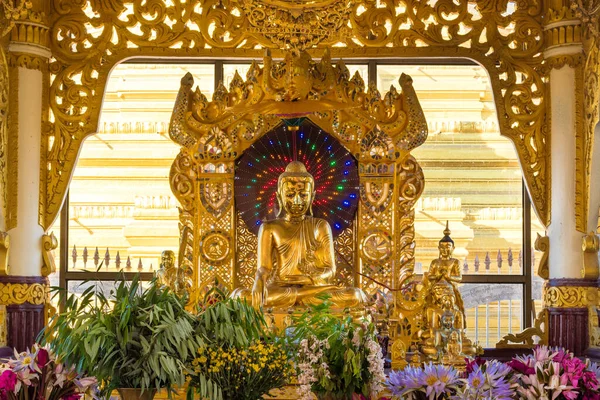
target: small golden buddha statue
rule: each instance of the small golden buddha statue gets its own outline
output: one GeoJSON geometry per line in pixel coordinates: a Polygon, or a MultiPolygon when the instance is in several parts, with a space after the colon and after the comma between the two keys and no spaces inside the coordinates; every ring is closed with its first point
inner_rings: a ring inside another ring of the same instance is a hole
{"type": "Polygon", "coordinates": [[[439,258],[432,261],[429,270],[424,274],[423,285],[427,293],[426,300],[426,331],[422,334],[421,351],[431,359],[453,364],[462,361],[464,355],[471,355],[475,353],[471,342],[464,333],[466,320],[463,301],[457,285],[462,279],[460,264],[458,260],[452,257],[454,243],[450,236],[450,231],[447,223],[443,238],[438,242],[439,258]]]}
{"type": "Polygon", "coordinates": [[[168,287],[175,293],[180,296],[182,296],[187,293],[191,287],[191,283],[189,278],[186,274],[184,269],[176,266],[176,260],[175,253],[170,250],[166,250],[161,253],[160,269],[157,270],[156,275],[157,280],[160,285],[168,287]]]}
{"type": "Polygon", "coordinates": [[[325,220],[312,216],[312,204],[315,193],[315,184],[312,176],[302,162],[292,161],[278,178],[277,197],[280,212],[277,219],[264,222],[259,229],[258,238],[257,270],[253,289],[237,289],[232,296],[245,298],[255,306],[286,308],[296,306],[304,306],[322,303],[319,295],[328,294],[333,305],[340,308],[352,308],[362,306],[366,301],[366,296],[360,289],[340,286],[332,284],[336,271],[332,230],[325,220]]]}

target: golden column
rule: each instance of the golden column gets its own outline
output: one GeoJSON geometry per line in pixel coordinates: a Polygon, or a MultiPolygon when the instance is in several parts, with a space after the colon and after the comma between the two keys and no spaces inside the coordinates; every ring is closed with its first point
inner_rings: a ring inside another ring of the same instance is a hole
{"type": "Polygon", "coordinates": [[[0,305],[5,305],[7,313],[6,323],[8,344],[22,350],[32,344],[37,334],[44,324],[48,287],[47,275],[50,271],[52,262],[43,256],[43,247],[54,248],[57,241],[46,236],[40,223],[40,207],[41,167],[45,166],[40,157],[43,148],[42,137],[43,111],[47,110],[48,62],[51,54],[48,48],[48,28],[46,20],[48,2],[44,0],[20,1],[2,0],[0,20],[6,28],[4,32],[3,53],[7,49],[5,59],[8,66],[8,80],[3,87],[8,88],[6,128],[1,141],[5,144],[3,155],[5,167],[3,196],[4,200],[4,229],[8,234],[4,247],[5,253],[10,238],[10,251],[0,273],[0,305]]]}
{"type": "Polygon", "coordinates": [[[598,326],[598,318],[596,314],[598,267],[584,261],[584,252],[595,251],[592,239],[582,243],[582,238],[588,229],[589,200],[593,133],[594,127],[598,120],[598,42],[592,31],[593,15],[596,1],[583,1],[553,0],[548,3],[545,21],[545,45],[544,56],[548,66],[550,82],[549,125],[551,156],[551,221],[547,232],[549,243],[548,269],[539,273],[547,280],[544,290],[544,305],[548,310],[549,345],[563,346],[581,355],[588,348],[589,332],[598,326]]]}

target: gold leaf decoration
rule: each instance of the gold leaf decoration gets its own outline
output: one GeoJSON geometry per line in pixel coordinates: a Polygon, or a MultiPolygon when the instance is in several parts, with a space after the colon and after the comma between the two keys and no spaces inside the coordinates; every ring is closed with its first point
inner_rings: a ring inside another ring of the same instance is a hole
{"type": "MultiPolygon", "coordinates": [[[[83,139],[97,130],[101,102],[110,70],[120,61],[133,56],[188,57],[260,57],[260,47],[277,48],[291,37],[284,27],[293,27],[300,14],[296,9],[310,3],[310,12],[323,13],[340,4],[347,4],[348,22],[333,36],[319,33],[318,37],[306,38],[306,45],[321,48],[334,46],[331,57],[357,58],[398,57],[459,57],[472,59],[484,66],[489,73],[502,134],[512,140],[516,146],[526,183],[538,214],[545,225],[549,223],[548,133],[545,128],[546,88],[542,53],[545,37],[542,25],[543,9],[541,0],[532,0],[514,3],[503,1],[439,1],[432,3],[415,0],[408,0],[398,5],[394,2],[324,0],[311,2],[266,0],[255,2],[236,0],[206,2],[175,0],[168,3],[137,0],[96,0],[90,3],[93,13],[86,9],[87,2],[76,0],[52,0],[49,18],[51,29],[50,46],[54,58],[49,67],[53,78],[49,93],[51,110],[55,118],[44,139],[52,144],[47,153],[48,176],[44,227],[49,227],[58,214],[83,139]],[[246,6],[288,13],[282,25],[261,26],[255,15],[248,15],[246,6]]],[[[361,134],[360,127],[344,121],[337,121],[344,135],[361,134]]],[[[333,122],[335,113],[329,111],[325,117],[333,122]]]]}

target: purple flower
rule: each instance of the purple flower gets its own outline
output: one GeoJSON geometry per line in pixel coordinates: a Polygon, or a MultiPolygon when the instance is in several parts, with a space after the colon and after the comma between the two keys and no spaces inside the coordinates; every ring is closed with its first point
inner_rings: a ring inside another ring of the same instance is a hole
{"type": "Polygon", "coordinates": [[[62,398],[62,400],[79,400],[81,398],[81,394],[77,393],[72,393],[74,394],[67,395],[62,398]]]}
{"type": "Polygon", "coordinates": [[[484,385],[485,383],[485,379],[483,374],[480,368],[477,368],[477,369],[471,372],[468,376],[467,381],[470,387],[477,390],[481,389],[484,385]]]}
{"type": "Polygon", "coordinates": [[[471,373],[476,367],[481,366],[485,364],[485,360],[484,360],[479,356],[474,359],[470,359],[466,358],[465,357],[466,367],[465,371],[467,375],[471,373]]]}
{"type": "Polygon", "coordinates": [[[600,367],[597,363],[593,362],[588,366],[588,370],[594,373],[595,374],[597,379],[600,379],[600,367]]]}
{"type": "Polygon", "coordinates": [[[426,395],[431,398],[435,397],[436,398],[444,394],[446,394],[451,391],[453,385],[455,386],[459,381],[458,372],[453,368],[449,368],[442,365],[434,365],[430,363],[424,367],[423,373],[420,377],[420,384],[426,388],[426,395]]]}
{"type": "Polygon", "coordinates": [[[511,371],[511,366],[496,360],[490,360],[485,366],[485,372],[489,379],[495,381],[499,379],[507,376],[511,371]]]}
{"type": "Polygon", "coordinates": [[[11,370],[4,370],[0,376],[0,390],[2,390],[10,392],[14,391],[17,383],[17,375],[11,370]]]}
{"type": "Polygon", "coordinates": [[[403,370],[395,372],[391,372],[388,379],[387,384],[393,395],[400,397],[402,397],[409,393],[416,391],[421,388],[420,378],[423,372],[422,369],[409,366],[406,366],[403,370]]]}

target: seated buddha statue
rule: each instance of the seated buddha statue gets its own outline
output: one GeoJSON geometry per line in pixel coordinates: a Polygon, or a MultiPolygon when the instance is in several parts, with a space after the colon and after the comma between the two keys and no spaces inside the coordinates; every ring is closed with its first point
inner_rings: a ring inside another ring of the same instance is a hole
{"type": "Polygon", "coordinates": [[[190,278],[185,274],[185,270],[179,266],[176,265],[176,257],[174,252],[170,250],[166,250],[162,252],[160,266],[156,273],[157,282],[159,285],[168,287],[175,293],[180,296],[187,294],[189,295],[189,290],[192,286],[190,278]]]}
{"type": "Polygon", "coordinates": [[[444,236],[438,243],[439,257],[432,261],[429,270],[424,274],[423,286],[427,293],[425,306],[426,330],[422,335],[421,348],[422,352],[431,359],[446,362],[463,362],[463,355],[471,355],[475,353],[472,343],[466,336],[464,332],[466,324],[464,305],[458,286],[462,279],[460,264],[458,260],[452,257],[454,242],[450,237],[450,231],[447,223],[444,236]]]}
{"type": "Polygon", "coordinates": [[[362,306],[367,300],[361,289],[339,286],[332,283],[336,273],[333,239],[331,228],[326,220],[312,216],[312,204],[315,194],[315,186],[314,179],[302,162],[294,161],[288,164],[284,172],[279,176],[276,194],[280,210],[276,219],[264,222],[259,229],[258,238],[257,271],[252,289],[237,289],[232,295],[247,299],[255,307],[276,307],[287,308],[295,306],[305,306],[322,303],[322,295],[327,294],[335,308],[353,308],[362,306]]]}

